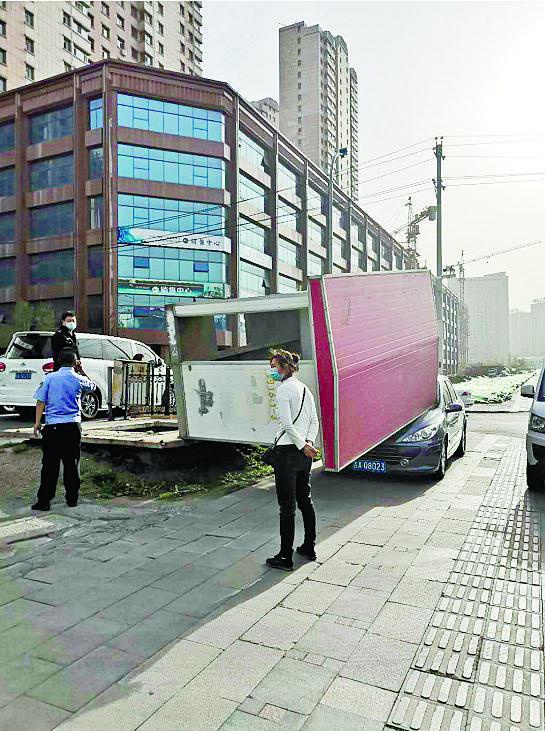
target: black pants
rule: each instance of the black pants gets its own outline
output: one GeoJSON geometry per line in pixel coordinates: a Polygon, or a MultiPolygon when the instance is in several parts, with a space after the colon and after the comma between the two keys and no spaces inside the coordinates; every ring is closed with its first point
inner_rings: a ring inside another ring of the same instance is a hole
{"type": "Polygon", "coordinates": [[[314,508],[311,496],[310,473],[313,459],[307,457],[295,445],[277,446],[277,455],[275,467],[275,479],[277,496],[280,510],[280,518],[281,556],[286,557],[291,557],[293,550],[296,504],[302,514],[305,535],[304,542],[306,546],[313,547],[316,539],[316,520],[314,508]]]}
{"type": "Polygon", "coordinates": [[[61,460],[64,468],[64,482],[66,501],[70,503],[77,503],[80,485],[80,477],[79,466],[80,460],[81,426],[78,422],[61,424],[47,425],[43,428],[42,437],[42,447],[43,453],[40,485],[37,495],[37,502],[41,505],[49,505],[55,495],[61,460]]]}

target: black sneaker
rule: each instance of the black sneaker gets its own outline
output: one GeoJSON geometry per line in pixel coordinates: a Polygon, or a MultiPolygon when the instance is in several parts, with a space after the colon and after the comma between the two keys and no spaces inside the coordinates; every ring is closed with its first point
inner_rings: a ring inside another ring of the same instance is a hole
{"type": "Polygon", "coordinates": [[[71,508],[73,507],[77,507],[78,502],[70,502],[66,501],[66,505],[71,508]]]}
{"type": "Polygon", "coordinates": [[[273,568],[280,569],[286,571],[293,571],[293,563],[292,558],[282,557],[280,553],[275,556],[266,559],[266,564],[273,568]]]}
{"type": "Polygon", "coordinates": [[[42,505],[38,503],[35,503],[35,504],[31,506],[31,510],[40,511],[50,511],[50,505],[42,505]]]}
{"type": "Polygon", "coordinates": [[[317,557],[315,551],[313,547],[309,548],[303,544],[297,547],[297,553],[305,558],[310,561],[315,561],[317,557]]]}

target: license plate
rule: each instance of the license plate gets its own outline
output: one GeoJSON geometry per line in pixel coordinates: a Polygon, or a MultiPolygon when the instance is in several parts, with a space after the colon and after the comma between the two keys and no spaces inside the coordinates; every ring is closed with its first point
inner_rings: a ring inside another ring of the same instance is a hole
{"type": "Polygon", "coordinates": [[[18,380],[30,380],[32,376],[31,372],[16,372],[15,375],[15,379],[18,380]]]}
{"type": "Polygon", "coordinates": [[[361,471],[379,473],[385,473],[387,470],[387,466],[385,460],[373,460],[359,459],[354,462],[352,466],[353,470],[357,471],[361,471]]]}

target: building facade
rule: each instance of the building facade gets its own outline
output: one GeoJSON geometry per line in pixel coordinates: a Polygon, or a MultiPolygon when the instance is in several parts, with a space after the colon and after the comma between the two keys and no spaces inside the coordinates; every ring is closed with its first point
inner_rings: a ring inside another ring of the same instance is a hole
{"type": "MultiPolygon", "coordinates": [[[[16,301],[48,302],[58,315],[63,309],[76,308],[81,329],[136,337],[156,347],[167,345],[163,314],[165,305],[199,297],[251,296],[305,289],[308,275],[323,273],[327,267],[326,228],[327,176],[225,83],[114,61],[105,61],[0,95],[0,311],[10,321],[16,301]]],[[[407,269],[406,251],[339,188],[335,188],[332,261],[335,273],[407,269]]]]}
{"type": "Polygon", "coordinates": [[[87,2],[75,0],[33,2],[29,0],[19,2],[9,1],[0,2],[0,91],[14,88],[107,58],[124,60],[200,76],[202,72],[202,2],[137,2],[87,2]]]}
{"type": "Polygon", "coordinates": [[[269,97],[257,101],[251,102],[255,109],[261,113],[270,124],[277,128],[279,127],[279,106],[277,101],[269,97]]]}
{"type": "Polygon", "coordinates": [[[532,324],[532,319],[531,312],[519,310],[511,310],[509,316],[510,348],[510,354],[512,358],[524,358],[533,355],[532,324]]]}
{"type": "Polygon", "coordinates": [[[337,161],[337,181],[352,199],[358,199],[358,88],[356,71],[349,66],[347,46],[343,38],[322,30],[318,25],[307,27],[303,21],[280,29],[279,56],[280,90],[280,130],[316,164],[327,172],[334,154],[342,147],[348,147],[348,155],[337,161]]]}
{"type": "MultiPolygon", "coordinates": [[[[508,278],[505,272],[478,277],[466,277],[464,281],[464,304],[467,310],[467,331],[468,365],[508,365],[510,355],[509,334],[510,326],[509,311],[508,278]]],[[[460,292],[460,279],[447,279],[447,286],[459,296],[460,292]]]]}

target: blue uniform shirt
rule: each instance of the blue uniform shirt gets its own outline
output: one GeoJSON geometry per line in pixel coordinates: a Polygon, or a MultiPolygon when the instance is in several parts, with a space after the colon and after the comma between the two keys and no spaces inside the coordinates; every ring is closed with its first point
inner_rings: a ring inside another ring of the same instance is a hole
{"type": "Polygon", "coordinates": [[[77,422],[81,422],[81,391],[95,391],[96,384],[87,378],[76,373],[72,367],[61,367],[59,371],[47,375],[34,395],[35,399],[46,404],[45,413],[46,424],[55,424],[77,422]]]}

